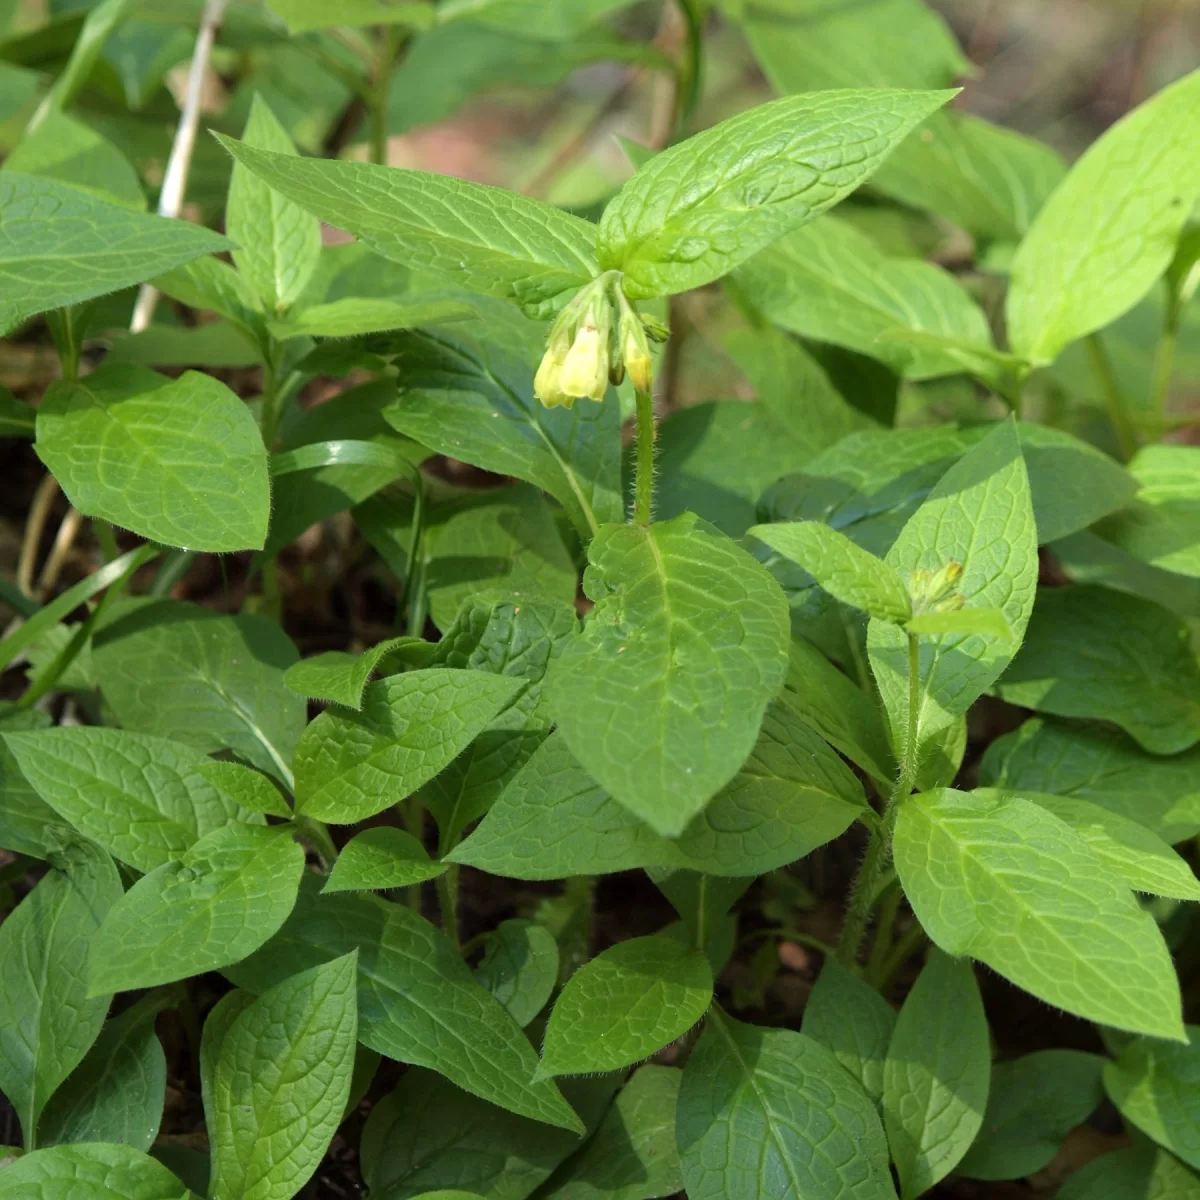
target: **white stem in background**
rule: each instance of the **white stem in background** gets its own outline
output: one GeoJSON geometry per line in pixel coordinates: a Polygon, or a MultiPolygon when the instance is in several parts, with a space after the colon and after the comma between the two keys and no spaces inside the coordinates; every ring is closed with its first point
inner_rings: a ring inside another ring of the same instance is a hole
{"type": "MultiPolygon", "coordinates": [[[[160,191],[158,215],[177,219],[182,207],[188,173],[196,141],[204,82],[217,30],[223,15],[227,0],[208,0],[202,16],[188,77],[185,99],[160,191]]],[[[160,293],[149,284],[142,284],[130,325],[131,333],[141,332],[149,326],[160,293]]]]}

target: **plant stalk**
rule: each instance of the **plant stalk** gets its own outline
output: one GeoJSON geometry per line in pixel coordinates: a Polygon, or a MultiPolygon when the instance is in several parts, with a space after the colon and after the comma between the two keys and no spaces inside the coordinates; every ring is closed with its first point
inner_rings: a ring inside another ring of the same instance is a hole
{"type": "Polygon", "coordinates": [[[1171,299],[1162,330],[1156,349],[1153,366],[1152,391],[1152,409],[1154,416],[1154,426],[1156,437],[1167,427],[1167,405],[1174,366],[1180,319],[1180,306],[1171,299]]]}
{"type": "Polygon", "coordinates": [[[636,395],[636,470],[634,516],[635,523],[647,527],[652,522],[653,494],[654,455],[656,429],[652,396],[646,392],[638,391],[636,395]]]}
{"type": "Polygon", "coordinates": [[[457,907],[459,876],[458,864],[451,864],[445,872],[436,878],[435,883],[443,932],[461,955],[462,949],[459,937],[457,907]]]}
{"type": "Polygon", "coordinates": [[[1088,352],[1095,373],[1105,397],[1122,460],[1128,462],[1137,451],[1138,440],[1127,402],[1119,386],[1112,364],[1100,335],[1094,332],[1085,339],[1088,352]]]}
{"type": "Polygon", "coordinates": [[[846,919],[837,950],[839,961],[848,966],[855,964],[867,926],[881,877],[890,860],[892,835],[899,805],[913,792],[919,763],[918,738],[920,693],[919,640],[918,635],[907,633],[909,700],[906,734],[898,779],[887,801],[883,815],[871,833],[862,866],[852,888],[846,919]]]}

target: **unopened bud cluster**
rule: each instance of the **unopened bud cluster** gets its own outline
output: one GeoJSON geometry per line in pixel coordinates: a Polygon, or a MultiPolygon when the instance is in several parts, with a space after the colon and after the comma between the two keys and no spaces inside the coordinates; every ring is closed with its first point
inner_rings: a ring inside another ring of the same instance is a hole
{"type": "Polygon", "coordinates": [[[962,563],[951,561],[934,571],[919,569],[910,574],[908,586],[914,615],[952,612],[961,609],[965,603],[965,597],[954,590],[963,575],[962,563]]]}
{"type": "Polygon", "coordinates": [[[619,273],[609,271],[583,287],[558,315],[549,333],[547,347],[534,380],[535,395],[546,407],[572,406],[579,397],[601,402],[610,383],[619,385],[627,372],[636,389],[649,393],[653,382],[653,364],[649,343],[651,335],[658,341],[666,334],[654,323],[644,321],[621,291],[619,273]]]}

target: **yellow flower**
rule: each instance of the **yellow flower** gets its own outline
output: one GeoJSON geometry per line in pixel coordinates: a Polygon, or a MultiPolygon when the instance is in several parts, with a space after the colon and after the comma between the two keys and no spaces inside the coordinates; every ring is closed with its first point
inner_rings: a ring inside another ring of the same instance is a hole
{"type": "Polygon", "coordinates": [[[559,387],[568,396],[589,398],[596,401],[602,401],[608,386],[609,367],[607,338],[596,325],[586,321],[578,329],[564,361],[559,378],[559,387]]]}

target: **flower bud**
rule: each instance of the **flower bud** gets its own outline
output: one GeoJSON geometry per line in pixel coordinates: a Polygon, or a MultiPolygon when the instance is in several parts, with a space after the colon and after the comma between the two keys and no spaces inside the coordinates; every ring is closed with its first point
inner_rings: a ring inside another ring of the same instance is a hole
{"type": "Polygon", "coordinates": [[[653,385],[653,363],[646,334],[639,316],[627,305],[622,312],[620,322],[620,354],[634,387],[642,393],[651,393],[653,385]]]}

